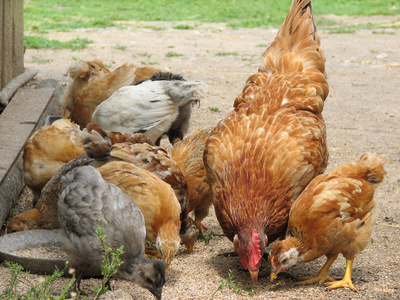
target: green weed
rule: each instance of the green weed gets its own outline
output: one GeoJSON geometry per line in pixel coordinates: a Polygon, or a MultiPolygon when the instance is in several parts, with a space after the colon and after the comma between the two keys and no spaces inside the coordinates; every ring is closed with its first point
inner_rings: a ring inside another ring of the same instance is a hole
{"type": "Polygon", "coordinates": [[[168,52],[167,54],[166,52],[166,57],[177,57],[184,56],[184,54],[182,54],[174,52],[168,52]]]}
{"type": "Polygon", "coordinates": [[[209,107],[210,111],[215,112],[220,112],[220,109],[217,107],[209,107]]]}
{"type": "Polygon", "coordinates": [[[209,231],[205,232],[201,232],[198,237],[199,239],[203,239],[205,242],[205,244],[209,244],[210,240],[214,237],[213,231],[210,229],[209,231]]]}
{"type": "Polygon", "coordinates": [[[64,42],[56,40],[50,40],[46,38],[39,36],[24,36],[24,43],[25,47],[29,48],[40,49],[46,48],[53,49],[65,49],[65,48],[73,50],[83,49],[86,48],[89,43],[93,43],[93,41],[86,39],[76,38],[66,42],[64,42]]]}
{"type": "Polygon", "coordinates": [[[126,45],[122,45],[116,44],[113,48],[119,50],[124,51],[128,48],[127,47],[126,45]]]}
{"type": "Polygon", "coordinates": [[[234,51],[236,52],[227,52],[221,51],[223,52],[218,52],[214,54],[217,56],[235,56],[239,55],[238,52],[234,51]]]}
{"type": "Polygon", "coordinates": [[[40,59],[36,56],[32,56],[32,62],[35,63],[48,63],[54,60],[50,59],[40,59]]]}
{"type": "Polygon", "coordinates": [[[189,30],[194,29],[194,27],[190,25],[185,24],[181,24],[179,25],[173,26],[174,29],[178,29],[189,30]]]}

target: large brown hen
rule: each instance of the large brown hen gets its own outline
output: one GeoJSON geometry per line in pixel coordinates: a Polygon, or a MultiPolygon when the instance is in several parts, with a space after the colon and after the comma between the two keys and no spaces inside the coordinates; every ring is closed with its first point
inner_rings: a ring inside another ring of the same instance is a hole
{"type": "Polygon", "coordinates": [[[340,253],[346,258],[346,270],[343,279],[339,281],[327,283],[329,289],[344,287],[356,291],[351,279],[351,271],[354,259],[367,245],[371,239],[372,227],[377,216],[377,207],[374,197],[375,187],[384,180],[385,173],[383,166],[387,159],[383,156],[376,156],[366,153],[356,162],[343,165],[336,168],[329,174],[316,176],[296,200],[290,210],[288,227],[285,240],[276,241],[272,245],[269,259],[271,266],[271,281],[275,278],[277,274],[298,263],[311,261],[323,255],[327,255],[327,261],[316,277],[298,283],[302,284],[323,283],[328,280],[335,281],[328,274],[329,269],[340,253]]]}
{"type": "Polygon", "coordinates": [[[325,59],[313,19],[310,0],[293,0],[290,10],[274,41],[262,55],[262,65],[257,73],[249,78],[243,92],[235,100],[235,111],[219,123],[210,136],[206,145],[204,156],[208,179],[212,192],[216,215],[225,235],[231,240],[244,268],[249,270],[253,281],[257,281],[263,253],[267,245],[283,234],[286,229],[289,211],[293,202],[312,179],[325,170],[328,158],[325,124],[321,114],[328,90],[324,63],[325,59]]]}
{"type": "Polygon", "coordinates": [[[114,93],[118,89],[124,86],[130,85],[142,80],[148,79],[161,70],[156,68],[147,66],[141,67],[130,64],[124,64],[112,71],[107,68],[99,59],[92,61],[83,61],[77,62],[71,66],[68,72],[71,79],[63,99],[64,111],[64,117],[70,119],[76,123],[82,128],[92,121],[92,115],[96,107],[114,93]]]}

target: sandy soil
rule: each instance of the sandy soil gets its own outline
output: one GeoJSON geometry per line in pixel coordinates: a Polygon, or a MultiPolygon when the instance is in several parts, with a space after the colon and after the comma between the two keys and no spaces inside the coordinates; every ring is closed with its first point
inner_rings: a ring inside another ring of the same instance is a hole
{"type": "MultiPolygon", "coordinates": [[[[320,36],[327,59],[327,69],[330,91],[323,114],[327,125],[330,160],[327,172],[341,164],[354,161],[364,152],[386,154],[390,160],[386,165],[387,181],[378,188],[376,198],[380,203],[381,211],[372,241],[368,247],[356,258],[352,276],[358,293],[344,289],[328,291],[322,286],[297,286],[291,276],[282,276],[271,284],[267,276],[262,277],[257,284],[251,285],[250,275],[241,267],[238,257],[225,255],[233,250],[231,242],[224,237],[213,212],[205,219],[205,225],[210,227],[215,235],[207,245],[202,239],[197,242],[194,252],[190,255],[182,248],[170,267],[163,293],[163,299],[306,299],[400,299],[400,244],[398,238],[400,231],[400,135],[400,29],[387,29],[385,34],[375,34],[367,29],[351,34],[330,34],[321,30],[320,36]],[[235,270],[234,283],[229,287],[227,283],[229,270],[235,270]],[[225,286],[217,291],[223,280],[225,286]],[[254,294],[247,291],[253,289],[254,294]]],[[[52,77],[62,83],[67,81],[66,70],[75,59],[91,60],[95,58],[101,59],[113,69],[125,62],[140,63],[157,62],[160,68],[181,74],[188,80],[201,80],[208,84],[207,97],[193,112],[190,133],[207,126],[213,126],[231,110],[234,99],[243,87],[247,77],[256,71],[261,53],[274,37],[278,29],[231,29],[222,24],[196,24],[195,30],[178,30],[171,28],[177,23],[130,23],[125,30],[112,28],[102,29],[78,30],[66,33],[48,33],[46,37],[62,40],[68,40],[78,37],[92,39],[93,43],[86,49],[77,51],[61,50],[37,50],[27,49],[25,56],[25,67],[34,66],[40,69],[36,82],[52,77]],[[167,52],[177,52],[183,56],[166,57],[167,52]],[[218,55],[218,52],[232,52],[237,55],[218,55]],[[126,50],[118,50],[116,45],[126,46],[126,50]],[[219,112],[210,111],[209,107],[217,107],[219,112]],[[40,63],[36,61],[50,59],[48,63],[40,63]]],[[[314,262],[295,266],[287,272],[294,276],[307,276],[316,274],[325,260],[320,259],[314,262]]],[[[151,299],[150,293],[123,281],[112,281],[113,288],[126,290],[136,299],[151,299]]],[[[344,23],[396,21],[396,17],[351,18],[340,18],[344,23]]],[[[332,274],[339,277],[344,275],[345,260],[341,256],[331,269],[332,274]]],[[[1,266],[0,271],[0,291],[3,291],[9,271],[1,266]]],[[[91,279],[84,282],[83,288],[88,291],[96,279],[91,279]]],[[[29,203],[31,195],[27,193],[20,200],[29,203]]],[[[30,274],[29,279],[37,283],[39,276],[30,274]]],[[[57,286],[62,287],[66,279],[57,286]]]]}

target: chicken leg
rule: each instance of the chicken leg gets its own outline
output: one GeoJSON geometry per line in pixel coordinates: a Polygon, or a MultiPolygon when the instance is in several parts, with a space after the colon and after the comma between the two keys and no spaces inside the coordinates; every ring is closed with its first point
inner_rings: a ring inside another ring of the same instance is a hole
{"type": "Polygon", "coordinates": [[[327,260],[323,267],[321,269],[316,277],[311,278],[304,280],[304,278],[302,279],[299,278],[300,282],[297,282],[297,284],[302,285],[318,283],[321,284],[328,280],[331,281],[336,281],[332,277],[328,275],[328,272],[331,266],[338,256],[338,254],[331,254],[327,255],[327,260]]]}
{"type": "Polygon", "coordinates": [[[328,286],[327,289],[330,290],[342,287],[346,287],[350,289],[355,292],[356,290],[352,282],[351,277],[351,272],[353,263],[353,259],[346,259],[346,269],[345,274],[342,280],[338,281],[335,281],[327,283],[325,284],[328,286]]]}

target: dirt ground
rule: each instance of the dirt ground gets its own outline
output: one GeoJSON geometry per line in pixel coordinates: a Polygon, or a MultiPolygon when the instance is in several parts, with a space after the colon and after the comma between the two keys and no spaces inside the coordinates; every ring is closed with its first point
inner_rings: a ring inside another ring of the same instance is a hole
{"type": "MultiPolygon", "coordinates": [[[[188,256],[183,246],[168,270],[162,299],[400,299],[400,175],[400,29],[389,29],[377,34],[369,30],[361,30],[351,34],[331,34],[321,29],[319,33],[325,54],[330,92],[323,114],[326,121],[330,159],[327,172],[338,165],[355,161],[364,152],[386,154],[390,160],[386,165],[387,181],[377,189],[376,198],[380,204],[381,212],[371,244],[355,259],[352,277],[358,293],[343,289],[328,291],[322,286],[297,286],[294,279],[289,276],[279,276],[272,284],[267,276],[262,277],[252,286],[249,274],[241,266],[238,257],[224,254],[233,250],[232,243],[224,237],[212,210],[204,222],[215,234],[208,244],[198,239],[194,252],[188,256]],[[229,270],[235,270],[234,282],[229,288],[228,281],[229,270]],[[223,280],[225,286],[218,290],[223,280]]],[[[77,51],[63,50],[39,50],[27,49],[25,55],[25,67],[33,66],[41,69],[34,83],[51,77],[63,84],[67,82],[66,70],[75,59],[89,60],[100,58],[112,69],[124,63],[158,63],[158,68],[182,74],[186,80],[203,80],[208,86],[206,97],[199,108],[194,108],[189,134],[200,128],[213,126],[231,111],[234,99],[241,91],[248,76],[256,71],[260,61],[260,55],[275,36],[278,28],[264,29],[231,29],[222,24],[195,24],[194,30],[179,30],[171,28],[179,23],[125,23],[126,29],[84,29],[63,33],[48,33],[46,37],[65,41],[78,37],[93,40],[87,49],[77,51]],[[174,52],[183,55],[167,57],[167,52],[174,52]],[[211,111],[209,107],[218,108],[219,112],[211,111]]],[[[135,299],[152,299],[150,293],[122,280],[113,280],[112,288],[125,290],[135,299]]],[[[299,265],[287,270],[292,276],[308,276],[316,274],[324,262],[322,258],[314,262],[299,265]]],[[[365,22],[387,22],[398,20],[399,16],[391,17],[349,18],[341,17],[339,21],[350,24],[365,22]]],[[[330,270],[335,277],[344,276],[345,260],[341,256],[330,270]]],[[[9,270],[0,267],[0,288],[4,288],[9,270]]],[[[96,279],[91,279],[84,282],[83,288],[88,291],[96,279]]],[[[31,282],[38,282],[39,275],[29,275],[31,282]]],[[[30,196],[28,192],[21,200],[30,201],[30,196]]],[[[65,280],[58,285],[61,289],[65,280]]]]}

